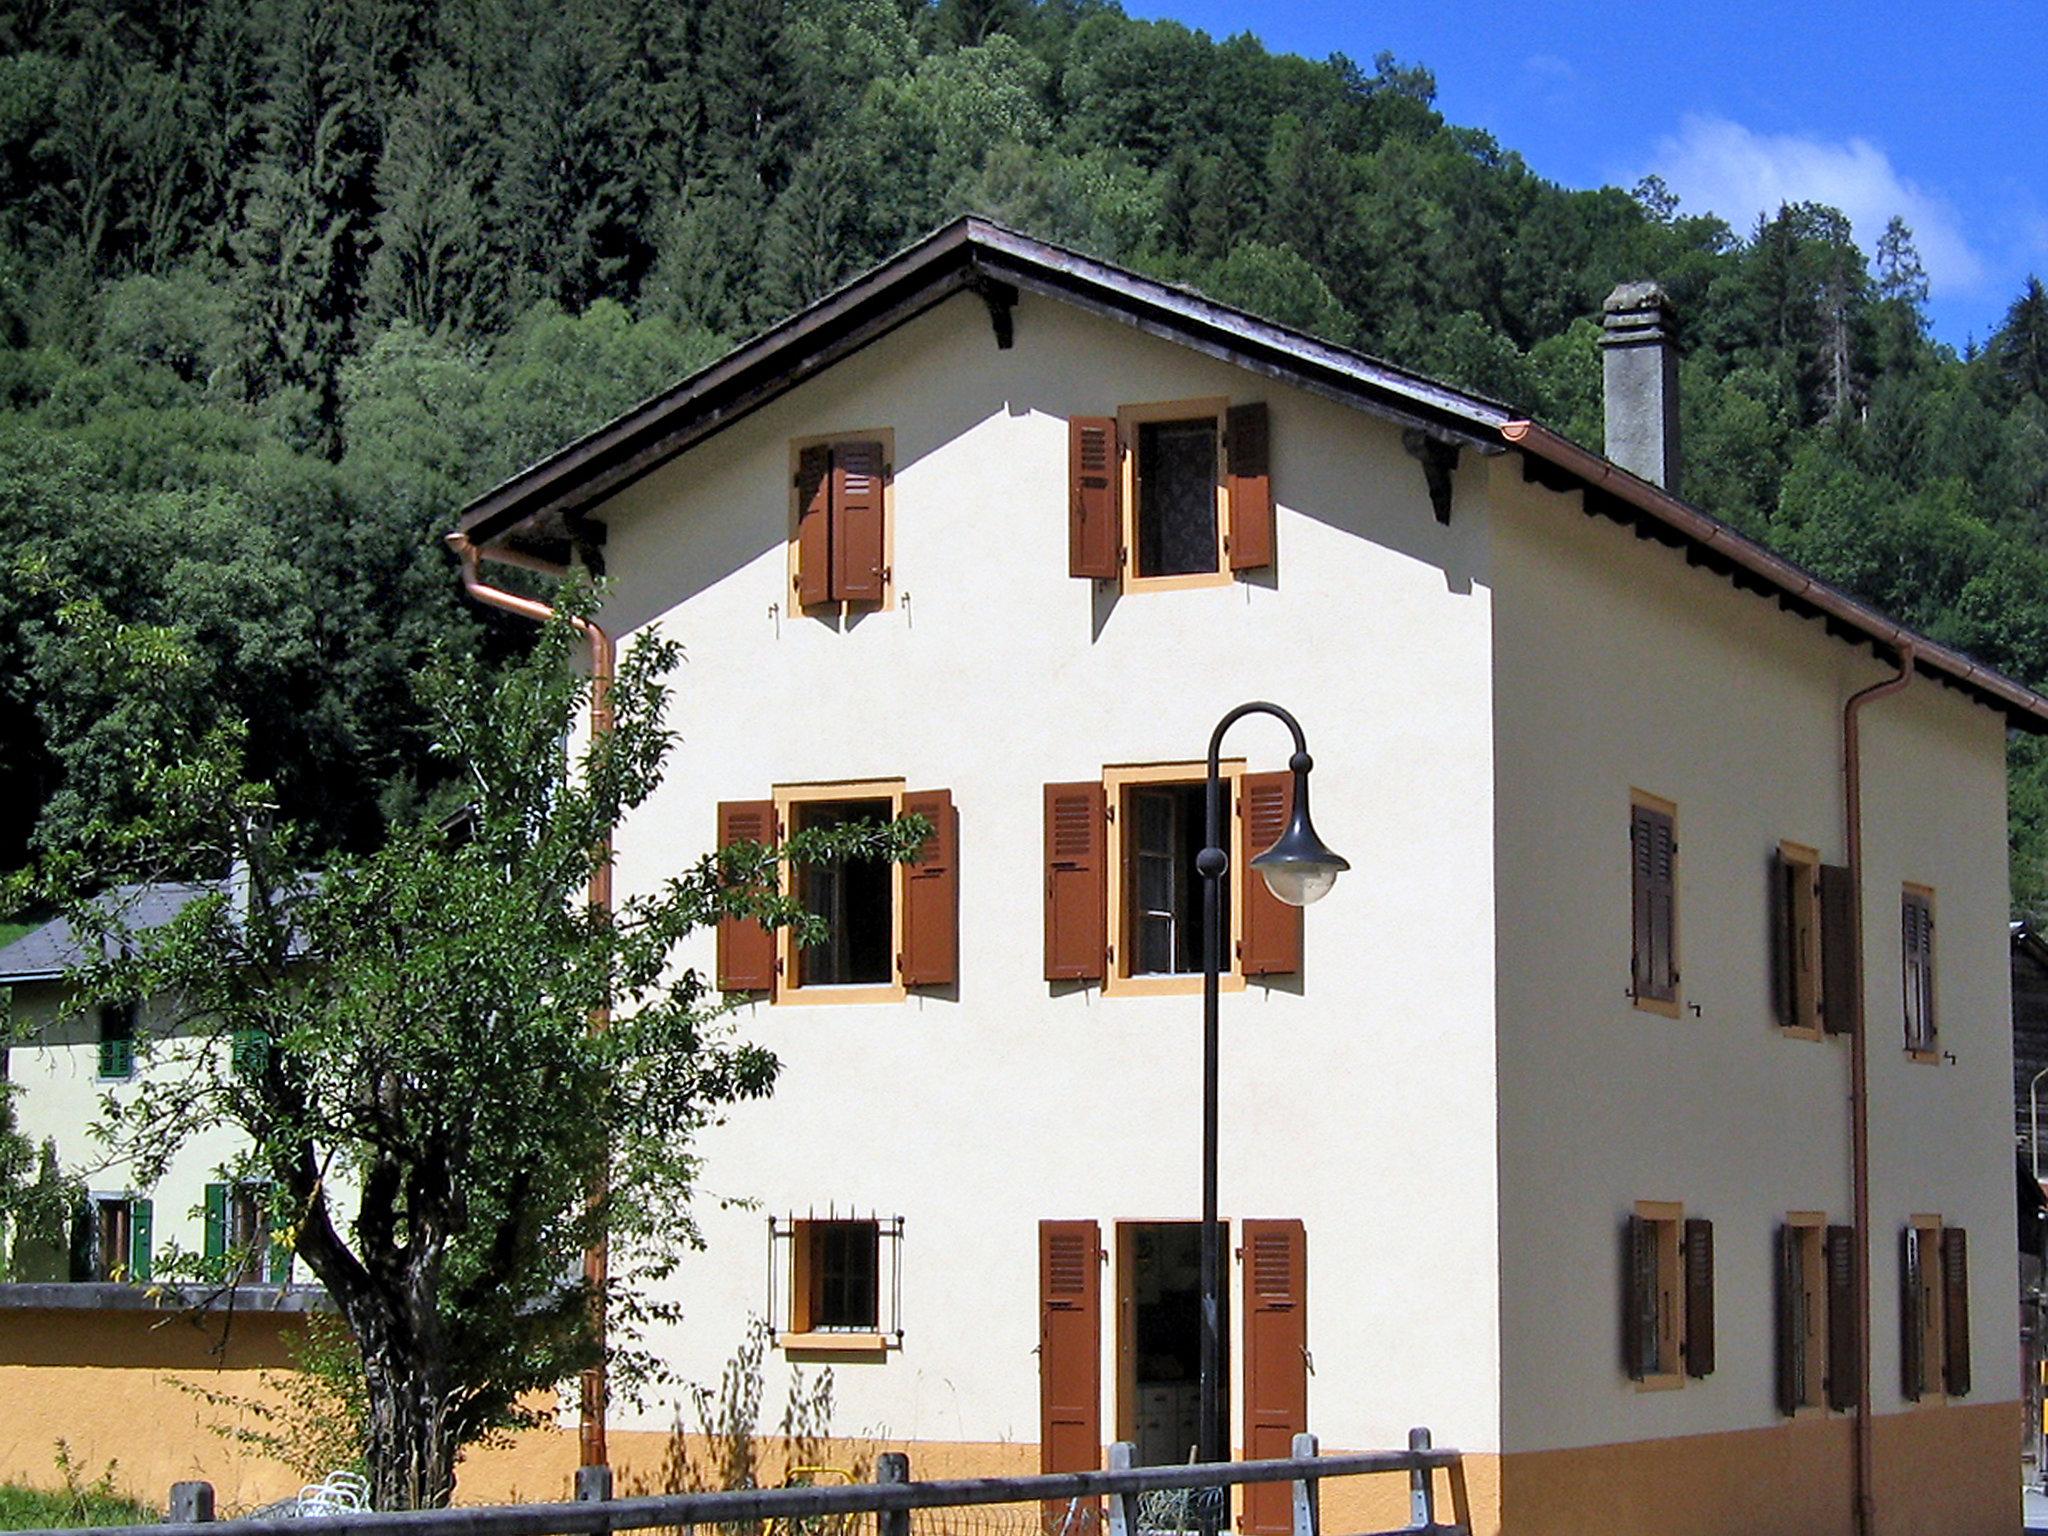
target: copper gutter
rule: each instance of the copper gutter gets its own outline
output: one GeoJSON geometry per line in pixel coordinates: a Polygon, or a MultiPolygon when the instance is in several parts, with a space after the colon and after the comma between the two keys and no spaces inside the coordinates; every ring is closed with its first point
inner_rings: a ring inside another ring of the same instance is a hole
{"type": "Polygon", "coordinates": [[[1693,542],[1756,576],[1788,598],[1805,603],[1858,632],[1873,643],[1913,654],[1916,663],[1994,698],[2011,712],[2028,716],[2034,730],[2048,729],[2048,699],[1957,651],[1930,641],[1683,501],[1534,422],[1514,421],[1501,426],[1501,436],[1510,444],[1628,502],[1693,542]]]}
{"type": "Polygon", "coordinates": [[[1871,1369],[1871,1327],[1868,1054],[1866,1019],[1867,982],[1863,942],[1863,873],[1860,711],[1869,703],[1905,690],[1913,681],[1915,656],[1911,641],[1900,647],[1897,675],[1856,692],[1844,705],[1843,726],[1846,843],[1851,899],[1852,953],[1856,956],[1852,1027],[1850,1036],[1853,1217],[1857,1255],[1856,1312],[1858,1347],[1858,1392],[1854,1423],[1856,1530],[1859,1536],[1871,1536],[1876,1527],[1871,1369]]]}
{"type": "MultiPolygon", "coordinates": [[[[579,1466],[608,1465],[605,1424],[608,1393],[607,1371],[602,1352],[606,1342],[605,1294],[608,1281],[608,1245],[602,1234],[584,1254],[584,1275],[591,1294],[593,1326],[601,1353],[597,1362],[582,1373],[579,1397],[579,1466]]],[[[514,550],[479,547],[459,530],[446,535],[446,542],[459,559],[465,593],[482,604],[541,623],[553,618],[554,610],[542,601],[487,584],[479,575],[481,557],[560,578],[569,574],[566,568],[514,550]]],[[[569,622],[589,645],[591,666],[590,731],[592,742],[602,739],[614,727],[610,693],[616,666],[615,640],[594,621],[578,617],[569,622]]],[[[614,906],[610,835],[606,835],[588,883],[588,900],[592,910],[608,918],[614,906]]],[[[591,1010],[590,1029],[600,1032],[609,1026],[608,1001],[591,1010]]],[[[602,1202],[607,1191],[601,1181],[589,1193],[593,1205],[602,1202]]]]}

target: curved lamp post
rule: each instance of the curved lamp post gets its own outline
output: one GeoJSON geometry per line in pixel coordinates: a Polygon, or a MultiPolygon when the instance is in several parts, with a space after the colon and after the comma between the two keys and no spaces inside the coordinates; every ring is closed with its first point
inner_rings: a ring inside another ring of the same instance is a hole
{"type": "Polygon", "coordinates": [[[1272,715],[1288,727],[1295,743],[1289,766],[1294,776],[1290,822],[1274,845],[1250,860],[1277,899],[1301,908],[1325,896],[1349,863],[1320,842],[1309,818],[1308,778],[1312,765],[1302,728],[1290,712],[1272,703],[1253,701],[1234,708],[1220,720],[1212,735],[1207,759],[1205,845],[1195,865],[1203,880],[1204,974],[1202,1226],[1200,1256],[1201,1322],[1199,1378],[1199,1460],[1212,1463],[1228,1459],[1228,1441],[1221,1389],[1221,1239],[1217,1193],[1219,1021],[1219,981],[1222,951],[1222,883],[1231,862],[1225,847],[1219,753],[1225,733],[1239,719],[1254,712],[1272,715]]]}

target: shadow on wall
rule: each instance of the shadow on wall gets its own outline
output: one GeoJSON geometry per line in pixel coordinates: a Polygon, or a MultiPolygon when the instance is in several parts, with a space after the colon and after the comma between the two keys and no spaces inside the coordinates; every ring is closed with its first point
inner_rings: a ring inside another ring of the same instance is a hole
{"type": "MultiPolygon", "coordinates": [[[[993,418],[1114,413],[1122,403],[1116,382],[1094,386],[1073,367],[1074,341],[1105,324],[1041,298],[1019,307],[1016,348],[998,352],[976,299],[959,295],[800,388],[825,414],[803,422],[802,431],[893,429],[896,477],[993,418]],[[879,379],[893,397],[913,389],[921,407],[912,418],[871,420],[864,390],[879,379]],[[913,348],[920,348],[913,385],[901,377],[913,348]]],[[[1400,427],[1211,360],[1170,342],[1133,338],[1116,326],[1110,346],[1133,359],[1133,375],[1164,375],[1157,362],[1125,348],[1161,348],[1186,360],[1169,387],[1190,396],[1226,388],[1236,400],[1286,400],[1286,425],[1276,428],[1272,452],[1275,498],[1287,509],[1441,570],[1447,591],[1463,596],[1488,579],[1475,518],[1454,514],[1448,528],[1435,520],[1420,464],[1401,449],[1400,427]]],[[[670,554],[633,607],[615,606],[609,617],[620,632],[629,631],[787,544],[791,515],[788,483],[718,485],[678,474],[686,456],[620,492],[619,512],[632,519],[687,497],[691,503],[687,560],[670,554]]],[[[1022,515],[1052,519],[1064,547],[1066,486],[1021,487],[1000,506],[963,505],[950,510],[955,527],[978,527],[999,544],[1003,525],[1022,515]]],[[[1483,466],[1468,449],[1453,477],[1458,509],[1475,504],[1483,466]]],[[[1097,582],[1092,618],[1097,639],[1116,610],[1119,594],[1115,583],[1097,582]]],[[[789,407],[787,396],[730,429],[744,436],[789,407]]],[[[1240,586],[1270,589],[1280,585],[1279,565],[1239,575],[1240,586]]],[[[775,430],[797,430],[786,416],[775,430]]]]}
{"type": "Polygon", "coordinates": [[[303,1325],[297,1317],[247,1311],[194,1313],[169,1310],[86,1311],[81,1309],[0,1309],[0,1366],[133,1368],[138,1370],[291,1369],[290,1331],[303,1325]]]}

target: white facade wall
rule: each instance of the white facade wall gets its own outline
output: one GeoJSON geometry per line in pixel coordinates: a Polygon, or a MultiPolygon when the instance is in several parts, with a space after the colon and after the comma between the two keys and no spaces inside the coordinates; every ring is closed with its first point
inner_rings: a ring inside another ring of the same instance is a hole
{"type": "MultiPolygon", "coordinates": [[[[1298,708],[1311,741],[1317,826],[1355,869],[1307,919],[1305,975],[1224,994],[1221,1195],[1225,1217],[1301,1217],[1309,1240],[1310,1423],[1328,1445],[1399,1445],[1414,1423],[1473,1451],[1498,1444],[1493,1080],[1491,619],[1484,517],[1467,501],[1448,529],[1438,526],[1396,428],[1051,302],[1027,296],[1017,309],[1015,350],[997,351],[979,301],[957,297],[674,461],[604,505],[615,633],[655,623],[686,647],[673,715],[682,737],[665,786],[618,838],[621,891],[647,888],[711,847],[718,800],[764,798],[776,784],[892,776],[952,792],[960,814],[961,952],[958,994],[870,1006],[748,1006],[737,1025],[785,1063],[775,1095],[703,1138],[702,1218],[709,1247],[678,1275],[687,1324],[651,1340],[688,1378],[709,1383],[767,1296],[767,1217],[848,1208],[903,1216],[903,1347],[884,1362],[837,1367],[838,1427],[922,1439],[1034,1442],[1038,1435],[1036,1223],[1048,1218],[1123,1219],[1194,1218],[1198,1201],[1200,997],[1110,997],[1042,979],[1042,785],[1096,777],[1106,764],[1196,760],[1225,709],[1258,696],[1298,708]],[[1118,595],[1067,575],[1067,417],[1212,394],[1271,403],[1279,564],[1247,581],[1202,590],[1118,595]],[[895,607],[839,626],[788,614],[789,441],[803,435],[893,429],[895,607]]],[[[1241,723],[1226,747],[1255,770],[1284,767],[1288,744],[1275,721],[1241,723]]],[[[1114,1429],[1113,1285],[1104,1271],[1104,1428],[1114,1429]]]]}
{"type": "MultiPolygon", "coordinates": [[[[1494,462],[1499,919],[1503,1444],[1512,1453],[1785,1424],[1774,1403],[1772,1235],[1790,1210],[1851,1221],[1847,1038],[1791,1039],[1775,1025],[1769,991],[1768,858],[1782,839],[1810,845],[1830,864],[1846,863],[1840,723],[1848,694],[1892,674],[1870,656],[1606,519],[1583,515],[1580,499],[1522,486],[1514,460],[1494,462]],[[1717,1370],[1674,1391],[1639,1391],[1620,1369],[1621,1224],[1637,1200],[1677,1201],[1715,1223],[1717,1370]],[[1632,789],[1676,802],[1681,1018],[1639,1010],[1630,1001],[1629,810],[1632,789]]],[[[2017,1388],[2003,720],[1926,679],[1867,708],[1864,717],[1865,935],[1872,1133],[1872,1400],[1879,1413],[1899,1412],[1898,1229],[1912,1213],[1935,1213],[1970,1230],[1973,1404],[2010,1401],[2017,1388]],[[1955,1062],[1913,1063],[1901,1048],[1899,900],[1903,880],[1936,887],[1939,1042],[1955,1062]]]]}

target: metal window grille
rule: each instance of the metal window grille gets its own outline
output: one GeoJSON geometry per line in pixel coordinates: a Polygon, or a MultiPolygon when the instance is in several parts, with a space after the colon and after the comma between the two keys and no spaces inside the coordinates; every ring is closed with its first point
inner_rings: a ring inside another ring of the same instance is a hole
{"type": "Polygon", "coordinates": [[[879,1334],[900,1348],[903,1337],[901,1298],[901,1253],[905,1218],[831,1208],[826,1211],[770,1218],[766,1313],[775,1332],[879,1334]],[[872,1321],[863,1321],[871,1301],[872,1321]],[[798,1295],[799,1284],[806,1286],[807,1294],[798,1295]]]}

